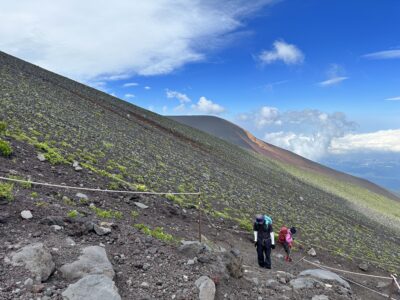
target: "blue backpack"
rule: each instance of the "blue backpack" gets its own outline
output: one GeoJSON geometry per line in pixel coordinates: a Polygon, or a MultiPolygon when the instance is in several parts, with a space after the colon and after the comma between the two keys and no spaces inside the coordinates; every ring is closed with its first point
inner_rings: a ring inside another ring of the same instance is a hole
{"type": "Polygon", "coordinates": [[[272,226],[272,218],[266,215],[264,215],[265,224],[267,225],[271,224],[272,226]]]}

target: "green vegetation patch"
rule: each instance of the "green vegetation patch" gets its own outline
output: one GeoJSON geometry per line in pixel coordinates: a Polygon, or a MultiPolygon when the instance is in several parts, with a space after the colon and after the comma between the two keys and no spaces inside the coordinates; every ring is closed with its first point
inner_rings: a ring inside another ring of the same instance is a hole
{"type": "Polygon", "coordinates": [[[0,181],[0,199],[6,200],[10,202],[14,199],[13,193],[13,189],[14,185],[9,183],[1,183],[0,181]]]}
{"type": "Polygon", "coordinates": [[[1,121],[0,124],[0,133],[1,133],[5,132],[7,127],[7,123],[3,121],[1,121]]]}
{"type": "Polygon", "coordinates": [[[122,212],[111,210],[105,210],[95,207],[97,206],[92,205],[91,208],[96,214],[98,217],[103,218],[110,218],[121,219],[123,216],[122,212]]]}
{"type": "Polygon", "coordinates": [[[50,163],[54,165],[57,164],[65,163],[69,162],[59,153],[59,151],[55,148],[50,147],[47,143],[41,143],[37,142],[36,144],[35,142],[35,147],[45,152],[44,156],[50,163]]]}
{"type": "Polygon", "coordinates": [[[145,234],[153,237],[159,240],[161,240],[170,243],[174,243],[179,241],[178,239],[173,236],[169,234],[164,232],[162,227],[157,227],[153,230],[152,230],[147,226],[143,224],[134,224],[134,226],[137,230],[138,229],[145,234]]]}
{"type": "Polygon", "coordinates": [[[0,139],[0,155],[6,157],[10,157],[13,152],[12,148],[9,142],[5,141],[4,140],[0,139]]]}
{"type": "Polygon", "coordinates": [[[77,210],[72,210],[68,212],[67,215],[67,216],[71,218],[75,218],[79,216],[79,214],[77,210]]]}

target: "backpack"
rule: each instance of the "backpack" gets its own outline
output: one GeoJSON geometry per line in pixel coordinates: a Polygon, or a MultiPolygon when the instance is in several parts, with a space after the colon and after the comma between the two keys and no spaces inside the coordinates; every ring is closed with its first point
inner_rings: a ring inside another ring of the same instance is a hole
{"type": "Polygon", "coordinates": [[[264,215],[264,220],[266,225],[271,224],[272,226],[272,218],[268,217],[270,216],[264,215]]]}
{"type": "Polygon", "coordinates": [[[281,244],[284,244],[286,240],[286,236],[289,230],[287,227],[283,226],[282,226],[279,232],[278,238],[278,242],[281,244]]]}

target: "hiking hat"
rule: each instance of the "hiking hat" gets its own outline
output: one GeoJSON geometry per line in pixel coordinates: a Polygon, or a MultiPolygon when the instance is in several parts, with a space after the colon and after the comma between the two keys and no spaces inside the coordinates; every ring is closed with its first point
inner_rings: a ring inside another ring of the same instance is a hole
{"type": "Polygon", "coordinates": [[[257,215],[256,218],[256,222],[260,224],[264,223],[264,216],[262,215],[257,215]]]}
{"type": "Polygon", "coordinates": [[[291,233],[294,234],[298,231],[297,230],[295,227],[291,227],[290,230],[291,233]]]}

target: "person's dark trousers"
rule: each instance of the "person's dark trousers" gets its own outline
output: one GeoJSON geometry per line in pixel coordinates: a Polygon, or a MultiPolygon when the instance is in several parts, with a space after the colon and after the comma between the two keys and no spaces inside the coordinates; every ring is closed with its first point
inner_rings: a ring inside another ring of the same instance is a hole
{"type": "Polygon", "coordinates": [[[262,267],[270,269],[271,267],[271,257],[270,259],[271,251],[271,241],[269,238],[268,240],[260,241],[257,244],[258,263],[260,267],[262,267]]]}
{"type": "Polygon", "coordinates": [[[290,257],[290,249],[289,245],[286,241],[283,243],[283,247],[288,257],[289,255],[290,257]]]}

